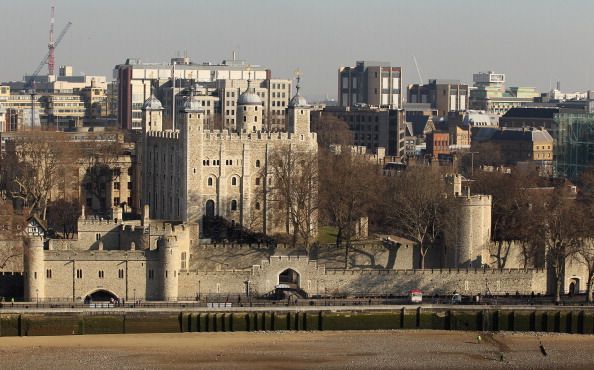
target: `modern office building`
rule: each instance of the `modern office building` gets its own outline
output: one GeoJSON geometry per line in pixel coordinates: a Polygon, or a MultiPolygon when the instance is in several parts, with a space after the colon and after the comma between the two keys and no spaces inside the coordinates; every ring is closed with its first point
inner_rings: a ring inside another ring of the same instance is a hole
{"type": "Polygon", "coordinates": [[[316,121],[323,120],[324,115],[332,115],[337,117],[346,122],[353,135],[353,142],[355,146],[365,146],[370,152],[374,152],[380,147],[386,149],[386,154],[390,156],[404,156],[405,137],[404,110],[399,110],[366,106],[344,107],[333,107],[327,106],[324,110],[312,112],[312,121],[316,121]]]}
{"type": "Polygon", "coordinates": [[[488,72],[480,72],[473,75],[473,87],[470,91],[470,109],[477,110],[482,110],[499,115],[503,115],[510,109],[516,107],[523,107],[528,105],[536,99],[540,97],[540,93],[533,87],[515,87],[505,88],[505,75],[490,71],[488,72]]]}
{"type": "Polygon", "coordinates": [[[431,79],[427,84],[412,84],[408,86],[407,99],[407,103],[429,103],[433,109],[437,110],[438,115],[443,117],[447,116],[449,112],[464,111],[468,109],[469,105],[469,85],[463,84],[458,80],[431,79]]]}
{"type": "Polygon", "coordinates": [[[402,109],[402,67],[392,67],[389,62],[357,61],[355,67],[340,67],[338,71],[338,94],[339,106],[346,107],[364,104],[372,106],[393,109],[402,109]]]}
{"type": "MultiPolygon", "coordinates": [[[[117,65],[114,70],[114,77],[118,83],[118,119],[123,129],[142,129],[142,106],[152,93],[161,100],[164,108],[163,123],[165,128],[173,128],[174,112],[172,95],[176,95],[175,106],[181,107],[189,92],[198,83],[198,90],[205,89],[203,96],[212,96],[203,100],[207,104],[210,99],[212,106],[212,115],[218,114],[225,127],[235,127],[237,112],[237,99],[247,88],[248,79],[252,81],[251,85],[255,92],[263,101],[263,115],[266,126],[272,129],[284,130],[286,121],[285,112],[290,98],[291,80],[272,79],[270,70],[261,66],[252,66],[241,60],[227,60],[217,64],[207,63],[195,64],[188,57],[171,59],[170,63],[145,63],[136,59],[129,59],[123,64],[117,65]]],[[[208,116],[207,120],[216,119],[208,116]]],[[[208,111],[208,104],[204,109],[208,111]]]]}

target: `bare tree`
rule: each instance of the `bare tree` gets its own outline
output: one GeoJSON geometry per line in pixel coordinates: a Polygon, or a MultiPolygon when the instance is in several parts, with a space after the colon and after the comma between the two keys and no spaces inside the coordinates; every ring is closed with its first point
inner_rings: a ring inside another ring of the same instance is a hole
{"type": "Polygon", "coordinates": [[[555,302],[559,302],[561,297],[563,278],[566,262],[577,253],[583,233],[581,226],[576,220],[580,218],[583,210],[575,200],[569,197],[562,190],[558,190],[547,199],[547,212],[543,215],[541,227],[543,232],[546,249],[547,262],[552,270],[555,283],[555,302]]]}
{"type": "Polygon", "coordinates": [[[407,238],[414,241],[419,246],[420,260],[420,268],[425,268],[425,258],[429,250],[436,245],[443,233],[443,226],[447,219],[446,213],[451,208],[447,206],[448,199],[445,195],[445,183],[438,172],[429,167],[420,166],[411,167],[399,175],[390,178],[387,193],[388,198],[386,204],[391,222],[397,231],[407,238]]]}
{"type": "Polygon", "coordinates": [[[77,222],[81,212],[81,210],[79,202],[75,200],[71,201],[64,199],[60,199],[50,203],[48,209],[48,225],[52,228],[58,230],[62,230],[63,237],[67,239],[73,237],[77,230],[76,231],[77,222]]]}
{"type": "Polygon", "coordinates": [[[58,175],[71,164],[70,154],[72,147],[68,144],[64,133],[47,131],[30,131],[21,133],[7,144],[7,154],[3,161],[3,167],[6,189],[11,198],[20,200],[23,206],[30,209],[31,214],[35,213],[45,220],[47,208],[52,191],[58,182],[58,175]]]}
{"type": "Polygon", "coordinates": [[[18,260],[23,258],[23,233],[25,229],[27,216],[26,218],[25,214],[14,210],[10,201],[0,200],[0,270],[3,270],[14,264],[18,264],[18,260]]]}
{"type": "Polygon", "coordinates": [[[520,241],[519,245],[523,248],[525,267],[531,259],[532,248],[525,230],[532,230],[527,223],[530,212],[526,213],[529,205],[527,201],[529,188],[537,183],[532,173],[527,173],[516,169],[512,174],[497,172],[480,172],[475,174],[474,190],[478,193],[491,195],[493,200],[492,207],[492,224],[491,228],[495,247],[490,256],[495,259],[498,268],[505,268],[512,245],[512,241],[520,241]]]}
{"type": "Polygon", "coordinates": [[[276,208],[276,212],[283,213],[286,218],[285,232],[291,235],[293,247],[300,241],[308,254],[311,242],[317,230],[318,196],[318,184],[319,178],[317,158],[317,154],[307,151],[298,151],[292,146],[285,146],[276,149],[271,153],[269,161],[269,169],[272,179],[272,183],[268,188],[269,198],[276,208]]]}
{"type": "Polygon", "coordinates": [[[577,252],[578,260],[583,264],[584,264],[588,272],[586,291],[586,300],[589,304],[593,302],[594,271],[594,239],[590,236],[580,240],[577,252]]]}
{"type": "MultiPolygon", "coordinates": [[[[119,161],[124,149],[124,146],[116,132],[115,139],[103,140],[97,139],[80,143],[80,154],[79,161],[84,173],[83,182],[86,193],[100,200],[104,197],[107,185],[118,178],[120,175],[120,166],[119,161]]],[[[105,204],[100,207],[103,212],[105,204]]]]}
{"type": "Polygon", "coordinates": [[[355,230],[356,222],[362,218],[368,216],[368,211],[378,205],[379,192],[377,190],[381,186],[382,178],[377,167],[363,158],[347,152],[343,152],[336,155],[332,153],[321,153],[320,158],[320,171],[325,175],[320,177],[320,206],[323,214],[337,229],[336,245],[341,247],[343,240],[345,244],[345,264],[348,264],[348,255],[355,230]]]}
{"type": "Polygon", "coordinates": [[[348,124],[343,120],[329,113],[323,113],[317,119],[312,120],[312,132],[317,132],[318,143],[320,147],[325,149],[330,147],[330,145],[353,145],[353,135],[349,128],[348,124]]]}

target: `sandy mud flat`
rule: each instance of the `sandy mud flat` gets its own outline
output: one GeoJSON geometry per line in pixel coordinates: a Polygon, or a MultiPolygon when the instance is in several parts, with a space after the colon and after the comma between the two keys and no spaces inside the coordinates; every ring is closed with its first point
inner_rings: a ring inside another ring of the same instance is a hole
{"type": "Polygon", "coordinates": [[[511,333],[481,334],[480,344],[475,332],[428,331],[348,331],[344,332],[264,332],[98,335],[41,337],[0,337],[0,368],[17,369],[191,369],[199,368],[218,369],[261,369],[265,368],[286,369],[292,368],[321,369],[395,368],[412,369],[497,369],[501,368],[532,369],[594,369],[594,335],[580,335],[525,333],[521,334],[511,333]],[[541,342],[547,355],[542,354],[541,342]]]}

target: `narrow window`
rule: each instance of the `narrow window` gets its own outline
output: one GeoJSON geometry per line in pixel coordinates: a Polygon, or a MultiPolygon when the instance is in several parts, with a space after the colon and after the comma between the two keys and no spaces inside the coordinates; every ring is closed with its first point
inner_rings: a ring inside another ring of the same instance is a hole
{"type": "Polygon", "coordinates": [[[236,200],[232,200],[231,203],[231,209],[232,211],[236,211],[237,209],[237,202],[236,200]]]}

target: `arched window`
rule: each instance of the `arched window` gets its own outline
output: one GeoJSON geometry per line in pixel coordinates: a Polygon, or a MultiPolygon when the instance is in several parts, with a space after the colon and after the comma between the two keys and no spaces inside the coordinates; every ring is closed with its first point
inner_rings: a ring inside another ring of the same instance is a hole
{"type": "Polygon", "coordinates": [[[232,200],[231,203],[231,211],[236,211],[237,209],[237,202],[236,200],[232,200]]]}
{"type": "Polygon", "coordinates": [[[254,122],[257,122],[257,116],[254,116],[254,122]]]}
{"type": "Polygon", "coordinates": [[[255,181],[255,185],[260,185],[260,178],[256,178],[255,181]]]}
{"type": "Polygon", "coordinates": [[[213,179],[214,178],[210,177],[208,179],[208,186],[213,186],[213,179]]]}
{"type": "Polygon", "coordinates": [[[256,160],[255,165],[256,167],[260,167],[260,162],[261,164],[260,160],[256,160]]]}
{"type": "Polygon", "coordinates": [[[232,177],[232,178],[231,182],[233,186],[236,186],[237,184],[237,179],[236,177],[232,177]]]}
{"type": "Polygon", "coordinates": [[[256,210],[260,210],[260,203],[258,202],[255,203],[255,208],[256,210]]]}

